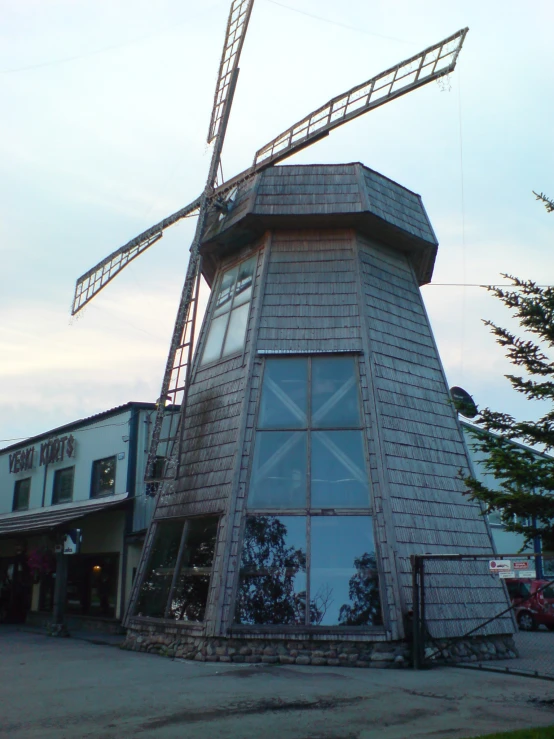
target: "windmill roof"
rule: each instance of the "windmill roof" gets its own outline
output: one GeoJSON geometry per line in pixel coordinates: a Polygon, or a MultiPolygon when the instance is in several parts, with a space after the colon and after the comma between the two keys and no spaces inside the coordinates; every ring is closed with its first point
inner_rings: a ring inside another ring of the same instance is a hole
{"type": "MultiPolygon", "coordinates": [[[[205,256],[238,247],[270,228],[336,228],[353,227],[376,239],[392,245],[409,254],[413,260],[421,285],[430,280],[434,264],[438,243],[420,196],[390,179],[358,162],[334,165],[298,165],[272,166],[241,185],[236,195],[223,204],[221,209],[210,217],[202,249],[205,256]]],[[[209,258],[206,277],[210,281],[209,258]]]]}

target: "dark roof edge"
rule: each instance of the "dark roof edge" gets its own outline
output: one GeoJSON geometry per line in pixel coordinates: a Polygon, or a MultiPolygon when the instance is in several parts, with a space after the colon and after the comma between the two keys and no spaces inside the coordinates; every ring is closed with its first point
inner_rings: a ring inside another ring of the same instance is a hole
{"type": "Polygon", "coordinates": [[[119,414],[127,410],[135,409],[142,410],[153,410],[157,407],[155,403],[150,403],[134,401],[106,410],[94,415],[77,420],[49,430],[40,434],[33,436],[27,438],[14,444],[4,447],[0,449],[0,454],[9,451],[25,447],[44,439],[49,438],[62,432],[81,427],[91,425],[104,418],[119,414]]]}

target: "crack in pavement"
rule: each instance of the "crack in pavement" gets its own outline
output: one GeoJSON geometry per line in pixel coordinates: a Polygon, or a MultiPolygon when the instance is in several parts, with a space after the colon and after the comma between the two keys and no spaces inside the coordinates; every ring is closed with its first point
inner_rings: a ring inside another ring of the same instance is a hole
{"type": "Polygon", "coordinates": [[[297,700],[287,701],[279,699],[240,703],[226,707],[209,710],[189,710],[181,711],[162,717],[150,720],[137,727],[137,731],[153,730],[184,722],[191,723],[212,721],[231,717],[251,715],[275,712],[286,712],[320,710],[329,710],[343,706],[356,704],[367,699],[364,695],[350,698],[321,699],[312,701],[306,700],[297,700]]]}

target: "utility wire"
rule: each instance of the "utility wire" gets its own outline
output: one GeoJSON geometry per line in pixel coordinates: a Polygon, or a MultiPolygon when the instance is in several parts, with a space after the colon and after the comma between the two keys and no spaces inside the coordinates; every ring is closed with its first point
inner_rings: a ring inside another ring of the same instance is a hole
{"type": "MultiPolygon", "coordinates": [[[[489,284],[465,283],[428,283],[422,287],[437,286],[443,286],[472,287],[489,288],[510,287],[514,288],[515,286],[511,283],[489,284]]],[[[554,287],[554,285],[548,284],[543,284],[541,285],[536,285],[537,288],[550,288],[554,287]]]]}
{"type": "Polygon", "coordinates": [[[266,0],[273,4],[297,13],[333,25],[338,26],[364,34],[384,39],[412,45],[414,42],[396,37],[387,36],[382,34],[371,32],[361,28],[329,19],[318,15],[303,11],[275,0],[266,0]]]}

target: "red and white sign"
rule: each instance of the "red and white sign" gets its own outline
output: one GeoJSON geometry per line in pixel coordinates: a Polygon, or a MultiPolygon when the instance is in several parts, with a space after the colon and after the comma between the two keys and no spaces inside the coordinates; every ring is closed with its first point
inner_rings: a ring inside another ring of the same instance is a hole
{"type": "Polygon", "coordinates": [[[526,570],[530,569],[529,564],[529,562],[519,561],[513,562],[513,566],[514,570],[526,570]]]}
{"type": "Polygon", "coordinates": [[[489,560],[489,570],[492,572],[501,572],[510,571],[512,568],[510,560],[489,560]]]}

